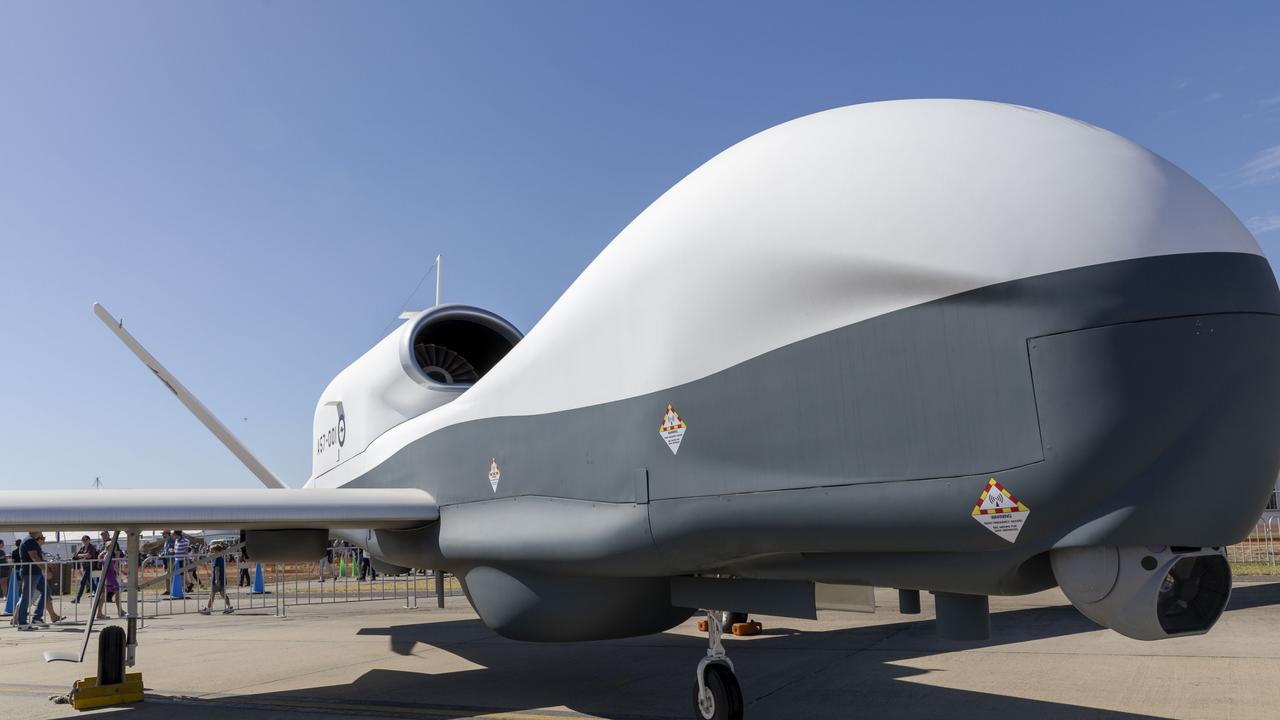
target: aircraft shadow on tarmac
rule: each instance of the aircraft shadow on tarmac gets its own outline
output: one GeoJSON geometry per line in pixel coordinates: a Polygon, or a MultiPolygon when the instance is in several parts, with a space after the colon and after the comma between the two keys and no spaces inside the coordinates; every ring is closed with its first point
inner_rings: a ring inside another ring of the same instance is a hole
{"type": "MultiPolygon", "coordinates": [[[[227,698],[238,705],[271,707],[296,703],[318,711],[329,703],[359,704],[376,714],[380,705],[430,717],[434,709],[452,715],[564,706],[581,713],[619,719],[689,718],[694,666],[705,650],[704,639],[671,633],[625,640],[574,644],[529,644],[503,640],[474,619],[361,629],[359,635],[386,635],[395,654],[413,655],[421,644],[447,651],[481,667],[439,674],[384,670],[370,670],[351,684],[227,698]]],[[[928,671],[898,663],[962,649],[992,647],[1090,632],[1101,628],[1066,605],[994,613],[991,641],[966,643],[937,640],[932,619],[901,621],[866,627],[804,633],[777,625],[758,638],[725,640],[744,688],[749,718],[912,718],[969,717],[1101,718],[1112,720],[1150,716],[1017,697],[1018,687],[1002,688],[994,672],[991,685],[964,691],[907,681],[928,671]]],[[[1280,582],[1235,589],[1228,611],[1280,604],[1280,582]]]]}

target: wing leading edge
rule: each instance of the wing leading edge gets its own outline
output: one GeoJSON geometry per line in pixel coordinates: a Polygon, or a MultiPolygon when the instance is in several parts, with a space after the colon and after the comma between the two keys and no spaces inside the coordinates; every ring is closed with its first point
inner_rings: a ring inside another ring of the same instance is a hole
{"type": "Polygon", "coordinates": [[[113,528],[136,530],[172,528],[241,529],[313,528],[320,529],[404,529],[422,526],[438,520],[439,514],[435,499],[423,490],[408,488],[268,489],[142,489],[126,490],[104,489],[0,492],[0,531],[25,531],[45,529],[78,530],[113,528]]]}

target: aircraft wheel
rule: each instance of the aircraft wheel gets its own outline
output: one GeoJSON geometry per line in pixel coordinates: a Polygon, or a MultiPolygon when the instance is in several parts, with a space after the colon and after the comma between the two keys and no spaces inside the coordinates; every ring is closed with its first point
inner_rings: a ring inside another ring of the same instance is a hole
{"type": "Polygon", "coordinates": [[[740,686],[732,670],[724,663],[710,663],[705,669],[704,682],[707,688],[704,695],[696,684],[693,693],[695,716],[701,720],[743,720],[743,700],[740,686]]]}

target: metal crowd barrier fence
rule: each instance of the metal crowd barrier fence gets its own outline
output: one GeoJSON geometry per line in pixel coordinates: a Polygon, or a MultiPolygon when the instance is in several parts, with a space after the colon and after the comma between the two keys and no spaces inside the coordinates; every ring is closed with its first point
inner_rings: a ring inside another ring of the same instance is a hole
{"type": "Polygon", "coordinates": [[[1259,519],[1246,539],[1239,543],[1227,548],[1228,560],[1234,563],[1249,565],[1266,565],[1274,568],[1277,564],[1277,553],[1280,549],[1280,515],[1265,515],[1259,519]]]}
{"type": "MultiPolygon", "coordinates": [[[[406,608],[416,608],[421,598],[435,599],[442,608],[444,597],[462,595],[457,579],[445,572],[438,577],[433,571],[412,570],[395,576],[377,573],[370,563],[361,564],[358,553],[336,552],[332,563],[315,562],[262,564],[262,593],[253,592],[258,564],[225,553],[225,593],[235,611],[267,609],[282,617],[289,606],[381,600],[402,600],[406,608]]],[[[41,563],[2,564],[9,570],[0,598],[0,610],[14,622],[23,578],[32,597],[28,610],[29,620],[34,616],[36,602],[45,604],[44,620],[49,623],[61,617],[76,623],[87,621],[95,587],[104,580],[99,562],[56,559],[41,563]],[[46,597],[38,598],[39,590],[32,588],[33,567],[44,581],[46,597]]],[[[200,553],[181,558],[147,557],[140,561],[138,598],[141,619],[197,612],[209,605],[212,553],[200,553]],[[173,577],[180,572],[182,588],[174,587],[173,577]]],[[[100,611],[109,618],[126,616],[127,564],[123,555],[114,563],[116,579],[105,578],[107,590],[115,593],[102,601],[100,611]]],[[[219,595],[212,604],[212,612],[222,612],[225,603],[219,595]]]]}

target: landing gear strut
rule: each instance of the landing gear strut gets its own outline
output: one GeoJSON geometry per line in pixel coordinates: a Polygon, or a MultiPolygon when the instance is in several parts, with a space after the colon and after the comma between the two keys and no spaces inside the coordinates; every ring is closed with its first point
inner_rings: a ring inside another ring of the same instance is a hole
{"type": "Polygon", "coordinates": [[[697,665],[697,679],[693,695],[695,716],[701,720],[741,720],[743,716],[743,702],[741,690],[735,675],[732,663],[725,653],[721,640],[722,634],[729,612],[708,610],[708,648],[706,656],[697,665]]]}

